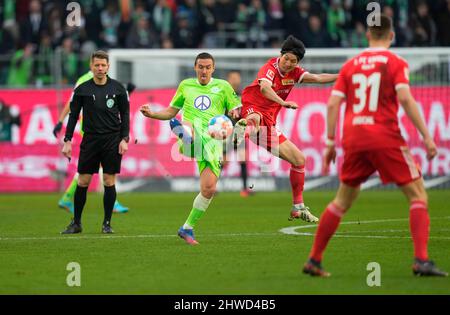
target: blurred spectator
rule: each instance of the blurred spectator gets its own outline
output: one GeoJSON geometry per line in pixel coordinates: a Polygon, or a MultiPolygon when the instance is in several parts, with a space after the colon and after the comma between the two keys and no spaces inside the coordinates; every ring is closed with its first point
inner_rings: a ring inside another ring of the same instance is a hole
{"type": "Polygon", "coordinates": [[[247,7],[245,3],[239,3],[237,8],[237,12],[235,25],[234,32],[235,30],[235,35],[236,47],[239,48],[245,48],[247,47],[248,39],[247,22],[248,18],[248,11],[247,7]]]}
{"type": "Polygon", "coordinates": [[[59,7],[54,7],[50,10],[48,18],[48,33],[51,39],[52,46],[55,48],[61,44],[64,33],[63,19],[59,7]]]}
{"type": "Polygon", "coordinates": [[[291,34],[299,39],[304,40],[308,32],[308,21],[310,13],[310,4],[309,0],[298,0],[297,3],[296,8],[290,11],[287,17],[287,34],[291,34]]]}
{"type": "Polygon", "coordinates": [[[21,38],[24,43],[32,43],[38,46],[41,36],[42,32],[46,29],[46,20],[43,16],[42,7],[41,1],[37,0],[31,0],[29,4],[29,13],[27,17],[21,24],[21,38]]]}
{"type": "Polygon", "coordinates": [[[101,16],[101,22],[103,29],[100,37],[103,41],[103,44],[111,48],[117,46],[118,42],[118,28],[121,21],[121,15],[118,9],[116,1],[109,1],[105,9],[101,13],[100,18],[101,16]]]}
{"type": "MultiPolygon", "coordinates": [[[[412,45],[417,46],[436,46],[436,36],[437,32],[436,25],[431,16],[429,10],[427,3],[423,1],[417,4],[416,12],[412,15],[411,22],[411,28],[413,31],[413,38],[412,45]]],[[[448,30],[448,24],[447,26],[447,32],[448,30]]]]}
{"type": "Polygon", "coordinates": [[[248,21],[249,38],[251,47],[258,48],[262,48],[268,39],[267,33],[265,32],[266,18],[266,13],[263,7],[261,0],[251,0],[251,3],[247,10],[248,16],[247,15],[248,21]]]}
{"type": "Polygon", "coordinates": [[[354,30],[350,32],[349,39],[349,46],[353,48],[363,48],[368,47],[368,41],[366,35],[366,29],[363,23],[362,23],[358,21],[355,25],[355,29],[354,30]]]}
{"type": "Polygon", "coordinates": [[[235,1],[227,0],[217,0],[216,6],[218,11],[220,13],[217,17],[217,26],[219,30],[225,30],[230,24],[234,23],[236,17],[236,13],[237,5],[233,2],[235,1]]]}
{"type": "Polygon", "coordinates": [[[154,27],[156,32],[160,34],[161,38],[168,38],[172,30],[173,16],[172,12],[167,0],[157,0],[152,12],[153,12],[152,16],[153,22],[154,27]]]}
{"type": "Polygon", "coordinates": [[[27,43],[24,48],[16,51],[11,61],[9,69],[8,81],[7,84],[12,87],[25,87],[30,84],[32,79],[33,61],[33,53],[35,49],[35,45],[32,43],[27,43]]]}
{"type": "Polygon", "coordinates": [[[34,73],[36,84],[38,86],[40,86],[53,83],[53,72],[52,65],[54,61],[54,51],[52,45],[51,38],[49,34],[45,32],[42,35],[39,47],[37,54],[35,58],[34,73]]]}
{"type": "Polygon", "coordinates": [[[268,17],[267,28],[271,30],[281,30],[284,26],[284,18],[283,5],[281,1],[282,0],[269,0],[268,3],[268,10],[267,8],[268,17]]]}
{"type": "Polygon", "coordinates": [[[57,50],[58,53],[61,53],[62,67],[62,79],[64,84],[68,84],[76,81],[79,75],[78,72],[78,59],[76,53],[74,52],[73,41],[71,38],[65,38],[61,46],[57,50]]]}
{"type": "Polygon", "coordinates": [[[148,19],[142,16],[139,20],[135,22],[127,38],[126,43],[126,48],[159,48],[159,39],[157,34],[152,28],[151,23],[149,23],[148,19]]]}
{"type": "Polygon", "coordinates": [[[191,28],[189,21],[186,16],[182,15],[178,17],[176,22],[178,27],[173,31],[172,36],[173,40],[174,48],[197,48],[197,39],[196,30],[191,28]]]}
{"type": "Polygon", "coordinates": [[[202,47],[215,48],[219,46],[217,35],[217,16],[219,13],[216,8],[216,4],[215,0],[202,0],[202,4],[199,9],[199,27],[200,33],[199,35],[202,41],[201,45],[202,47]]]}
{"type": "Polygon", "coordinates": [[[327,29],[331,38],[333,42],[334,46],[339,46],[347,40],[346,35],[344,31],[344,27],[346,23],[346,16],[342,4],[341,0],[331,0],[331,4],[327,11],[327,29]]]}
{"type": "MultiPolygon", "coordinates": [[[[64,6],[70,1],[44,0],[0,0],[0,55],[0,84],[11,82],[35,82],[39,84],[51,84],[52,69],[48,62],[57,47],[68,54],[70,61],[64,64],[65,77],[69,85],[72,77],[74,61],[80,66],[86,64],[91,52],[97,48],[173,48],[226,48],[277,47],[281,38],[290,33],[303,40],[308,47],[362,47],[366,45],[365,31],[368,0],[247,0],[243,1],[225,0],[77,0],[81,7],[81,27],[69,27],[65,21],[67,13],[64,6]],[[26,57],[24,48],[16,52],[16,48],[26,43],[36,44],[35,56],[26,57]],[[33,68],[28,65],[28,60],[34,57],[34,71],[27,73],[24,69],[33,68]],[[8,54],[15,54],[13,59],[8,54]]],[[[394,46],[428,46],[439,45],[450,46],[450,0],[379,0],[383,13],[393,18],[396,35],[394,46]]]]}
{"type": "Polygon", "coordinates": [[[102,11],[104,5],[103,0],[78,0],[81,6],[84,15],[86,19],[86,24],[85,29],[87,38],[92,41],[99,47],[101,43],[100,35],[101,36],[103,26],[100,18],[99,17],[102,11]]]}
{"type": "Polygon", "coordinates": [[[333,43],[330,38],[327,32],[323,27],[321,19],[317,16],[314,15],[309,18],[308,24],[309,26],[305,38],[304,42],[306,47],[310,48],[317,47],[315,48],[322,47],[331,47],[333,43]]]}
{"type": "Polygon", "coordinates": [[[174,47],[172,40],[169,38],[163,38],[161,42],[161,48],[164,49],[173,49],[174,47]]]}
{"type": "Polygon", "coordinates": [[[13,125],[15,125],[20,126],[21,122],[20,116],[17,114],[15,115],[11,110],[4,102],[4,101],[0,99],[0,142],[10,142],[12,139],[12,131],[11,129],[13,125]]]}
{"type": "Polygon", "coordinates": [[[442,3],[442,6],[439,11],[437,15],[437,24],[438,34],[439,44],[443,46],[450,46],[450,34],[449,30],[450,24],[450,0],[447,0],[442,3]]]}

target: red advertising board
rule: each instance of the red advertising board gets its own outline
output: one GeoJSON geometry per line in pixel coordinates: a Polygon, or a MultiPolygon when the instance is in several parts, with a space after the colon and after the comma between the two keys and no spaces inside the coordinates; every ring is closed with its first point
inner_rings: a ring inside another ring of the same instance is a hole
{"type": "MultiPolygon", "coordinates": [[[[70,164],[60,153],[64,128],[58,140],[53,136],[52,131],[61,109],[57,101],[69,99],[71,91],[41,90],[1,90],[0,99],[20,112],[22,123],[20,127],[14,127],[12,143],[0,143],[0,192],[31,191],[58,191],[63,183],[59,180],[63,174],[73,174],[76,170],[76,166],[80,136],[78,131],[74,139],[74,157],[70,164]]],[[[170,130],[168,122],[151,120],[142,116],[139,111],[139,105],[150,102],[155,110],[167,107],[174,93],[174,89],[135,91],[131,97],[131,122],[130,127],[131,139],[129,151],[123,159],[121,177],[164,177],[195,176],[197,171],[196,164],[183,158],[178,154],[176,141],[170,130]]],[[[293,90],[289,98],[296,101],[301,107],[297,110],[282,110],[279,119],[279,127],[287,137],[302,149],[307,157],[307,176],[320,176],[325,133],[326,102],[331,88],[302,87],[293,90]]],[[[429,129],[439,147],[438,157],[430,162],[426,160],[424,148],[421,143],[419,135],[401,109],[399,113],[402,132],[425,175],[450,175],[450,87],[414,87],[413,91],[429,129]]],[[[258,176],[262,172],[274,176],[287,176],[289,168],[288,164],[270,156],[267,152],[250,145],[248,152],[250,176],[258,176]]],[[[231,161],[224,171],[224,176],[235,176],[240,173],[237,161],[231,161]]],[[[338,154],[338,166],[331,169],[331,175],[336,174],[337,168],[342,161],[342,152],[338,154]]],[[[341,129],[339,124],[338,137],[341,129]]]]}

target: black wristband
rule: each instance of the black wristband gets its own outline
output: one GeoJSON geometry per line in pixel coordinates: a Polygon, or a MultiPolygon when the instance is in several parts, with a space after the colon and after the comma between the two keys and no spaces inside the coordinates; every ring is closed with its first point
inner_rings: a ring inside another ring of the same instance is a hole
{"type": "Polygon", "coordinates": [[[125,136],[127,137],[123,137],[122,140],[123,140],[127,143],[129,143],[130,138],[128,137],[130,136],[125,136]]]}
{"type": "Polygon", "coordinates": [[[66,142],[71,141],[71,138],[70,140],[67,136],[63,138],[65,139],[62,141],[66,142]]]}

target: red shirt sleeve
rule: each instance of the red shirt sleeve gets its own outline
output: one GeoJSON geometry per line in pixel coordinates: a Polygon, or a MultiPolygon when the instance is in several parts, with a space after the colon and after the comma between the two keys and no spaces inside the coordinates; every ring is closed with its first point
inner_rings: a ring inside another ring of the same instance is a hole
{"type": "Polygon", "coordinates": [[[391,69],[392,69],[392,73],[394,80],[395,89],[397,90],[400,88],[404,87],[409,86],[409,68],[408,64],[404,59],[400,58],[396,58],[392,64],[391,69]]]}
{"type": "Polygon", "coordinates": [[[273,66],[272,64],[268,63],[267,63],[262,67],[261,67],[257,75],[257,81],[264,80],[269,81],[271,84],[274,81],[276,73],[275,71],[277,71],[273,66]]]}
{"type": "Polygon", "coordinates": [[[339,73],[338,77],[333,87],[331,94],[336,96],[340,96],[341,97],[346,98],[347,90],[347,85],[346,72],[347,67],[345,66],[344,66],[339,73]]]}
{"type": "Polygon", "coordinates": [[[296,73],[295,82],[300,83],[303,81],[303,78],[305,74],[309,73],[308,71],[301,67],[297,67],[296,73]]]}

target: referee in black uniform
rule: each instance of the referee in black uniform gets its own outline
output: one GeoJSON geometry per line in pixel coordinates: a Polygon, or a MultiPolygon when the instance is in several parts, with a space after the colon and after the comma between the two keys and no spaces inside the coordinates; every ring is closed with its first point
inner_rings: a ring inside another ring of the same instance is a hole
{"type": "Polygon", "coordinates": [[[127,91],[119,82],[108,77],[107,73],[109,68],[109,55],[103,51],[95,51],[91,57],[90,68],[94,75],[92,79],[80,85],[74,91],[70,103],[70,113],[64,140],[63,155],[70,159],[72,152],[71,140],[81,110],[83,110],[83,125],[84,135],[80,147],[78,166],[79,179],[74,198],[74,219],[61,234],[73,234],[82,232],[81,217],[86,200],[88,187],[94,173],[98,173],[100,164],[103,168],[104,198],[104,219],[102,229],[102,233],[113,233],[110,222],[116,197],[115,180],[115,174],[120,173],[122,155],[128,150],[129,132],[129,100],[127,91]]]}

